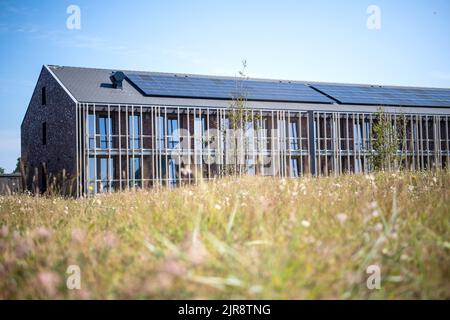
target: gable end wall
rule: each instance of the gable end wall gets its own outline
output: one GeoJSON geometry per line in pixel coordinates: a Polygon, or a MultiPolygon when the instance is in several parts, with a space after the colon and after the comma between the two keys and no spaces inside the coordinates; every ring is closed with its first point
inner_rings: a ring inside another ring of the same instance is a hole
{"type": "Polygon", "coordinates": [[[31,99],[28,108],[21,126],[21,157],[25,167],[28,190],[34,191],[35,186],[38,185],[41,192],[45,184],[49,185],[50,180],[44,181],[43,178],[44,174],[43,163],[45,163],[47,173],[47,177],[57,177],[61,180],[61,175],[64,168],[66,173],[65,181],[67,190],[67,182],[76,178],[76,104],[73,100],[44,66],[42,69],[31,99]],[[42,125],[44,121],[47,125],[47,141],[45,146],[42,142],[42,125]],[[46,87],[46,105],[42,105],[41,101],[42,87],[46,87]],[[33,184],[33,178],[38,172],[38,176],[33,184]]]}

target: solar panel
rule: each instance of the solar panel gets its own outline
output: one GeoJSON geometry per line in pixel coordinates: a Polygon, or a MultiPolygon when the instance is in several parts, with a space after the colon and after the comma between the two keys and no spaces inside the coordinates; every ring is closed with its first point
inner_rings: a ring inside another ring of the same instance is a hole
{"type": "Polygon", "coordinates": [[[329,103],[333,103],[333,100],[302,83],[285,81],[253,80],[246,80],[219,78],[211,78],[194,76],[172,75],[148,74],[140,74],[128,73],[126,77],[146,95],[153,96],[188,97],[197,98],[230,99],[245,96],[248,100],[269,101],[304,102],[329,103]]]}
{"type": "Polygon", "coordinates": [[[450,89],[418,88],[410,88],[374,86],[354,85],[322,84],[314,84],[313,87],[330,96],[343,104],[362,104],[381,105],[404,106],[419,106],[442,107],[450,107],[450,89]]]}

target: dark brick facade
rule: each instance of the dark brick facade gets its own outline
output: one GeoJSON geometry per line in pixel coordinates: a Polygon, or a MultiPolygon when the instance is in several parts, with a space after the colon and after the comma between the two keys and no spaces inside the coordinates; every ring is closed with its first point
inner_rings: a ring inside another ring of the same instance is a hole
{"type": "Polygon", "coordinates": [[[63,187],[65,193],[71,193],[75,192],[76,164],[76,104],[67,93],[44,66],[41,71],[39,78],[21,126],[21,157],[25,169],[27,189],[31,191],[45,191],[51,183],[57,183],[59,187],[63,187]],[[46,144],[43,144],[43,122],[46,122],[46,144]],[[46,99],[45,105],[42,105],[42,87],[45,87],[46,99]],[[65,178],[61,176],[65,170],[65,178]],[[64,185],[60,184],[64,180],[64,185]]]}

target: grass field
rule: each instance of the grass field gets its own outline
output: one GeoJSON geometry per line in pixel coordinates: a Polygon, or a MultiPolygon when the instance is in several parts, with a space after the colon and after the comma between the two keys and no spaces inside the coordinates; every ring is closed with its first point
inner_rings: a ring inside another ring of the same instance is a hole
{"type": "Polygon", "coordinates": [[[244,177],[237,180],[230,179],[171,190],[136,191],[104,195],[88,199],[73,199],[20,196],[0,197],[0,299],[18,298],[131,299],[151,298],[286,299],[362,299],[375,298],[398,299],[450,299],[450,172],[430,173],[385,173],[322,178],[306,178],[291,180],[257,177],[244,177]],[[66,285],[68,265],[79,265],[81,273],[81,290],[69,290],[66,285]],[[369,290],[366,285],[368,265],[377,265],[381,272],[381,289],[369,290]]]}

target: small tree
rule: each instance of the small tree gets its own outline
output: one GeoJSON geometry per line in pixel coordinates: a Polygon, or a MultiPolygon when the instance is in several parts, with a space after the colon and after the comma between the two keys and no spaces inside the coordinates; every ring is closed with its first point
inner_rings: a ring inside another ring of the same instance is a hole
{"type": "Polygon", "coordinates": [[[406,133],[406,122],[403,117],[401,117],[395,121],[393,121],[391,115],[384,112],[383,108],[379,108],[378,112],[377,112],[372,130],[372,149],[369,158],[374,170],[388,171],[401,169],[406,146],[404,142],[404,138],[406,133]]]}
{"type": "Polygon", "coordinates": [[[4,174],[5,173],[5,169],[2,167],[0,167],[0,174],[4,174]]]}
{"type": "Polygon", "coordinates": [[[242,140],[240,134],[245,135],[247,131],[247,124],[253,121],[253,131],[257,126],[259,114],[253,115],[247,106],[247,99],[248,93],[245,84],[248,77],[246,73],[247,65],[247,60],[242,60],[242,69],[238,71],[239,76],[236,80],[236,88],[228,111],[229,127],[232,131],[231,142],[232,148],[226,151],[230,154],[228,159],[232,159],[232,163],[227,163],[225,167],[226,174],[236,175],[239,174],[246,173],[245,157],[249,154],[249,150],[250,144],[246,141],[245,136],[242,140]],[[243,156],[244,158],[244,163],[241,162],[243,156]]]}

